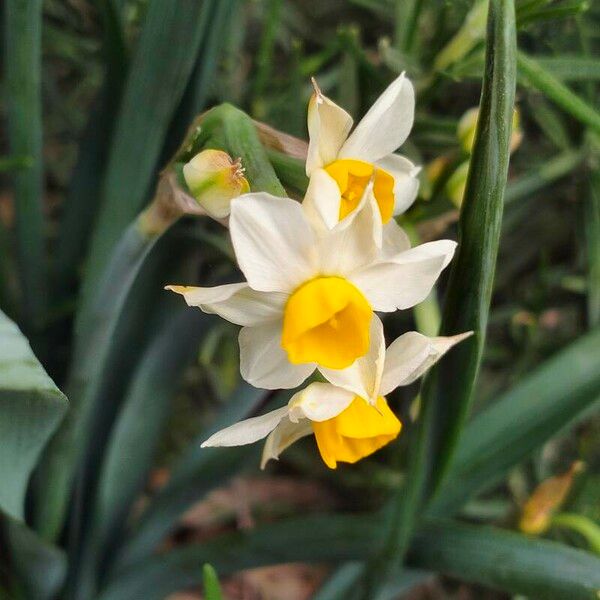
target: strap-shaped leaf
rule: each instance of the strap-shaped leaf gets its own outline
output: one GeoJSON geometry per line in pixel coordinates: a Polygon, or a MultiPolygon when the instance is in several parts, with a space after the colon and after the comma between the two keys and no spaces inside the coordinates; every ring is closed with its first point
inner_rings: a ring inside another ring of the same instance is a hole
{"type": "Polygon", "coordinates": [[[67,563],[65,552],[45,541],[23,524],[9,517],[3,517],[5,537],[10,555],[11,567],[11,572],[15,579],[14,585],[27,600],[53,600],[62,587],[66,575],[67,563]]]}
{"type": "Polygon", "coordinates": [[[383,579],[377,572],[393,572],[399,568],[424,503],[441,479],[455,450],[458,437],[467,416],[483,350],[500,236],[509,157],[509,144],[512,127],[516,74],[516,36],[514,2],[510,0],[490,0],[489,5],[486,50],[486,63],[475,138],[459,223],[459,244],[450,275],[441,328],[443,336],[472,330],[475,334],[453,350],[427,375],[422,388],[422,408],[411,445],[411,454],[407,485],[397,493],[386,545],[379,558],[378,569],[370,569],[368,586],[372,591],[380,587],[383,579]]]}
{"type": "MultiPolygon", "coordinates": [[[[160,600],[172,592],[202,583],[201,565],[209,561],[222,576],[244,569],[295,561],[334,562],[364,558],[376,548],[381,523],[371,515],[348,516],[338,515],[316,515],[257,527],[252,530],[222,536],[211,542],[189,546],[153,557],[142,563],[133,566],[109,582],[99,600],[127,600],[134,598],[160,600]]],[[[480,527],[445,521],[427,523],[418,530],[409,553],[409,566],[452,575],[460,579],[500,589],[510,593],[554,600],[593,600],[600,588],[600,559],[592,555],[557,543],[535,539],[489,527],[480,527]]]]}
{"type": "Polygon", "coordinates": [[[546,362],[520,383],[508,391],[489,408],[472,420],[465,429],[453,464],[446,479],[434,498],[430,510],[437,515],[448,515],[450,511],[456,510],[474,493],[499,481],[506,473],[559,431],[581,417],[582,413],[600,400],[600,328],[581,338],[546,362]]]}
{"type": "Polygon", "coordinates": [[[16,245],[19,264],[19,275],[22,291],[22,310],[27,333],[38,330],[45,316],[46,295],[45,290],[46,281],[44,243],[43,192],[41,67],[42,0],[6,0],[4,9],[5,71],[4,87],[6,100],[8,133],[11,153],[26,158],[26,165],[14,172],[13,177],[14,184],[16,227],[16,245]]]}
{"type": "Polygon", "coordinates": [[[34,355],[27,340],[12,321],[0,312],[0,510],[18,520],[22,519],[24,498],[31,473],[36,464],[41,451],[67,410],[67,400],[44,370],[34,355]]]}

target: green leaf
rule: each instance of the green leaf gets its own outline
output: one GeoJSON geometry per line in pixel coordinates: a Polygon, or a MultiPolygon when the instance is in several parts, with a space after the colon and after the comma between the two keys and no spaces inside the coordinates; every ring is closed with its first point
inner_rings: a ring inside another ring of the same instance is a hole
{"type": "Polygon", "coordinates": [[[516,72],[516,41],[514,6],[512,0],[492,0],[489,5],[485,72],[476,133],[459,224],[459,244],[450,275],[441,328],[441,336],[473,331],[474,335],[452,350],[430,373],[423,384],[421,410],[411,445],[411,456],[406,488],[399,490],[389,526],[386,545],[379,559],[379,568],[369,570],[370,585],[375,590],[386,580],[379,573],[398,570],[424,501],[439,481],[455,449],[458,437],[467,416],[483,350],[501,228],[513,113],[516,72]]]}
{"type": "Polygon", "coordinates": [[[101,186],[108,157],[111,138],[113,132],[125,81],[128,63],[120,15],[113,0],[101,0],[98,4],[103,26],[103,47],[106,66],[104,83],[91,113],[80,143],[78,157],[64,202],[61,226],[57,244],[53,285],[55,292],[59,295],[70,292],[86,252],[94,221],[100,208],[101,186]]]}
{"type": "Polygon", "coordinates": [[[62,587],[66,575],[67,563],[66,557],[63,551],[40,538],[23,524],[8,517],[4,517],[3,522],[5,535],[10,554],[11,571],[17,580],[17,587],[27,600],[53,600],[62,587]]]}
{"type": "Polygon", "coordinates": [[[574,342],[568,347],[544,363],[526,378],[503,395],[489,408],[483,411],[470,422],[462,435],[455,459],[445,480],[433,499],[430,512],[436,515],[447,515],[457,510],[475,493],[500,481],[510,469],[519,463],[554,435],[580,418],[582,413],[594,405],[598,406],[600,393],[600,328],[574,342]]]}
{"type": "Polygon", "coordinates": [[[23,504],[30,476],[43,448],[63,417],[67,409],[67,400],[54,384],[34,355],[26,339],[14,324],[0,310],[0,482],[0,510],[18,520],[23,518],[23,504]]]}
{"type": "Polygon", "coordinates": [[[585,231],[587,246],[588,274],[588,321],[590,326],[600,326],[600,320],[600,175],[597,169],[590,171],[585,202],[585,231]]]}
{"type": "Polygon", "coordinates": [[[529,85],[533,86],[565,111],[585,125],[590,127],[597,132],[600,132],[600,113],[581,98],[545,69],[534,59],[522,52],[518,52],[518,63],[519,73],[529,85]]]}
{"type": "Polygon", "coordinates": [[[132,58],[114,133],[100,202],[101,206],[90,249],[82,293],[82,301],[84,305],[91,299],[114,246],[124,231],[142,207],[152,182],[165,135],[194,66],[202,38],[206,33],[213,0],[174,0],[170,2],[152,0],[149,4],[142,31],[132,58]]]}
{"type": "Polygon", "coordinates": [[[415,535],[408,558],[409,564],[429,569],[464,580],[501,590],[509,593],[551,600],[587,600],[597,599],[600,588],[600,560],[592,555],[557,543],[536,539],[490,527],[473,526],[448,522],[427,524],[415,535]]]}
{"type": "MultiPolygon", "coordinates": [[[[314,563],[347,561],[364,558],[374,551],[378,544],[380,521],[372,515],[330,515],[316,515],[259,526],[250,530],[224,535],[210,542],[185,546],[153,557],[132,567],[110,581],[98,600],[160,599],[172,592],[202,583],[201,565],[209,561],[222,576],[245,569],[297,561],[314,563]]],[[[417,532],[409,554],[409,567],[450,574],[459,579],[535,598],[593,600],[600,586],[600,559],[557,543],[534,539],[488,527],[480,527],[442,521],[427,523],[417,532]]]]}
{"type": "Polygon", "coordinates": [[[171,316],[163,328],[155,337],[137,366],[107,446],[97,489],[91,530],[85,535],[86,552],[90,552],[91,558],[86,556],[87,564],[99,559],[100,554],[111,547],[120,534],[133,503],[147,479],[169,414],[170,404],[181,378],[195,356],[201,339],[213,322],[209,316],[182,305],[177,316],[171,316]]]}
{"type": "Polygon", "coordinates": [[[563,55],[559,56],[536,56],[535,60],[540,67],[558,79],[565,81],[570,81],[575,82],[600,80],[600,65],[596,59],[578,55],[563,55]]]}
{"type": "Polygon", "coordinates": [[[38,331],[43,326],[46,315],[46,283],[45,233],[43,211],[42,99],[41,94],[41,54],[42,0],[8,0],[4,3],[5,71],[4,87],[7,113],[7,131],[11,154],[27,157],[27,166],[13,173],[16,226],[16,242],[22,298],[21,302],[23,321],[28,334],[38,331]]]}
{"type": "Polygon", "coordinates": [[[132,224],[114,250],[111,262],[98,286],[92,303],[87,310],[79,313],[75,328],[75,343],[74,358],[66,387],[71,403],[71,410],[46,451],[36,482],[37,499],[35,505],[36,528],[43,532],[48,539],[55,539],[59,534],[63,524],[77,462],[81,456],[93,403],[101,387],[103,374],[108,362],[111,342],[130,291],[150,251],[164,232],[145,229],[141,218],[132,224]]]}
{"type": "Polygon", "coordinates": [[[216,571],[212,565],[205,563],[203,566],[203,577],[204,595],[206,600],[222,600],[223,596],[216,571]]]}

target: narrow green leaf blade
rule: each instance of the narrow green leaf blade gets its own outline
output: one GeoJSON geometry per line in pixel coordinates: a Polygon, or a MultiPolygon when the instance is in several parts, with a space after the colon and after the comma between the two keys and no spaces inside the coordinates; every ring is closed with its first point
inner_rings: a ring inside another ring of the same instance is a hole
{"type": "Polygon", "coordinates": [[[429,524],[419,530],[411,546],[409,564],[433,570],[465,580],[527,597],[551,600],[591,600],[597,598],[600,587],[600,559],[590,554],[557,543],[536,539],[490,527],[476,526],[447,522],[429,524]]]}
{"type": "Polygon", "coordinates": [[[142,207],[151,184],[164,139],[174,112],[180,100],[195,63],[202,37],[206,32],[212,0],[175,0],[168,2],[152,0],[149,4],[143,28],[131,62],[112,143],[102,194],[100,211],[91,244],[82,294],[83,305],[89,300],[115,245],[123,232],[142,207]]]}
{"type": "Polygon", "coordinates": [[[5,90],[7,114],[7,129],[11,152],[26,158],[27,166],[13,172],[16,218],[17,250],[21,286],[23,319],[28,335],[42,328],[45,317],[46,291],[45,238],[43,210],[42,102],[41,95],[41,58],[42,0],[6,0],[4,7],[5,58],[5,90]]]}
{"type": "Polygon", "coordinates": [[[588,269],[588,320],[590,327],[600,326],[600,174],[597,169],[588,174],[587,194],[585,200],[585,217],[588,269]]]}
{"type": "MultiPolygon", "coordinates": [[[[134,566],[108,582],[106,589],[100,595],[100,600],[128,600],[132,598],[158,600],[173,592],[202,583],[201,565],[209,561],[222,576],[245,569],[289,562],[304,561],[318,563],[362,559],[375,550],[379,533],[380,520],[372,515],[330,515],[316,515],[259,526],[251,530],[224,535],[210,542],[183,547],[151,558],[134,566]]],[[[587,600],[595,599],[600,588],[600,559],[590,554],[553,542],[528,538],[522,535],[487,527],[472,526],[446,521],[427,522],[417,533],[409,554],[409,567],[450,574],[460,579],[535,598],[587,600]]]]}
{"type": "Polygon", "coordinates": [[[406,487],[398,491],[387,534],[387,540],[376,565],[368,572],[368,585],[371,595],[385,580],[379,573],[390,573],[399,569],[424,501],[438,483],[452,455],[468,412],[482,354],[500,236],[509,156],[509,147],[512,125],[516,76],[516,35],[514,5],[512,0],[492,0],[489,4],[485,71],[476,134],[459,224],[459,244],[450,275],[441,328],[442,336],[471,331],[475,334],[452,350],[427,376],[422,389],[422,409],[411,444],[411,458],[406,487]]]}
{"type": "Polygon", "coordinates": [[[46,542],[23,524],[8,517],[3,517],[4,527],[11,563],[11,570],[17,581],[17,587],[27,600],[53,600],[62,587],[66,576],[67,564],[66,556],[62,550],[46,542]]]}
{"type": "Polygon", "coordinates": [[[222,591],[219,582],[218,576],[214,568],[207,562],[203,567],[203,581],[205,600],[223,600],[222,591]]]}
{"type": "Polygon", "coordinates": [[[430,512],[437,515],[447,515],[456,510],[476,492],[499,481],[506,473],[563,428],[571,424],[600,399],[600,329],[596,328],[544,363],[526,378],[507,392],[489,408],[481,413],[468,424],[461,438],[455,459],[445,480],[433,499],[430,512]]]}
{"type": "Polygon", "coordinates": [[[23,505],[29,478],[43,448],[63,417],[67,409],[67,400],[46,373],[34,355],[26,339],[14,324],[0,310],[0,482],[0,510],[18,520],[23,518],[23,505]]]}
{"type": "Polygon", "coordinates": [[[564,110],[582,123],[587,126],[600,133],[600,113],[581,98],[545,69],[534,59],[522,52],[518,53],[518,67],[520,73],[530,85],[536,88],[564,110]]]}

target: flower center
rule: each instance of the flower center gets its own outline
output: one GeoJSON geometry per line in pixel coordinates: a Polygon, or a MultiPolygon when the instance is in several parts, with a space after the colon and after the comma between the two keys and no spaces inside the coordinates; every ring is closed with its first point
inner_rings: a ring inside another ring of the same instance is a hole
{"type": "Polygon", "coordinates": [[[369,163],[351,159],[340,159],[329,164],[325,170],[337,183],[341,193],[341,199],[339,217],[340,221],[357,207],[374,172],[373,192],[381,213],[383,223],[388,222],[393,217],[394,201],[394,178],[387,172],[369,163]]]}
{"type": "Polygon", "coordinates": [[[370,405],[361,397],[355,396],[351,404],[337,416],[322,422],[311,422],[321,456],[329,468],[336,468],[338,462],[354,463],[376,451],[390,442],[397,437],[401,429],[401,423],[390,409],[384,397],[378,397],[376,408],[370,405]]]}
{"type": "Polygon", "coordinates": [[[314,362],[327,368],[340,369],[346,368],[368,351],[372,310],[368,302],[359,290],[344,278],[338,277],[318,277],[303,284],[289,297],[284,310],[282,338],[281,343],[288,356],[289,361],[294,364],[314,362]]]}

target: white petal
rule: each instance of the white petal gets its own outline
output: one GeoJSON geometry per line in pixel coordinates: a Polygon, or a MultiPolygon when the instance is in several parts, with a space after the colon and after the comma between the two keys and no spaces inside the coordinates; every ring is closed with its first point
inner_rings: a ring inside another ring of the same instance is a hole
{"type": "Polygon", "coordinates": [[[394,257],[403,252],[411,248],[411,243],[407,234],[395,220],[391,219],[383,227],[382,255],[381,253],[382,262],[389,258],[394,257]]]}
{"type": "Polygon", "coordinates": [[[394,177],[394,215],[398,215],[404,213],[413,203],[417,196],[419,187],[419,181],[417,176],[420,171],[420,167],[415,166],[411,161],[404,157],[396,154],[390,154],[377,162],[377,165],[394,177]]]}
{"type": "Polygon", "coordinates": [[[336,386],[347,390],[358,396],[374,403],[379,395],[379,390],[385,359],[385,342],[383,325],[378,316],[374,315],[371,323],[370,340],[369,350],[366,355],[356,360],[350,367],[341,370],[329,369],[319,366],[319,370],[330,383],[336,386]]]}
{"type": "Polygon", "coordinates": [[[302,205],[305,213],[308,219],[317,231],[322,231],[331,229],[338,224],[341,198],[341,194],[337,183],[324,169],[315,169],[310,178],[308,186],[302,205]]]}
{"type": "Polygon", "coordinates": [[[342,147],[339,154],[339,158],[351,158],[358,159],[373,163],[393,152],[405,141],[413,125],[415,100],[414,90],[412,85],[403,72],[381,95],[356,127],[342,147]]]}
{"type": "Polygon", "coordinates": [[[281,453],[288,447],[301,438],[313,433],[311,422],[306,419],[293,423],[287,418],[282,420],[278,426],[268,435],[263,451],[261,461],[261,469],[265,468],[267,462],[271,459],[278,459],[281,453]]]}
{"type": "Polygon", "coordinates": [[[423,301],[428,295],[441,272],[451,259],[453,255],[456,243],[448,239],[424,244],[406,251],[387,261],[374,264],[352,274],[349,278],[362,292],[370,303],[374,310],[386,312],[392,312],[397,309],[404,309],[409,308],[423,301]]]}
{"type": "Polygon", "coordinates": [[[352,392],[327,383],[316,382],[311,384],[293,396],[288,404],[289,408],[289,417],[292,422],[296,422],[304,418],[319,422],[330,419],[338,415],[349,406],[353,399],[355,394],[352,392]]]}
{"type": "Polygon", "coordinates": [[[372,262],[380,250],[382,243],[382,230],[381,215],[372,192],[372,185],[369,184],[357,209],[340,222],[331,230],[321,235],[318,240],[319,269],[321,273],[333,275],[346,275],[372,262]]]}
{"type": "Polygon", "coordinates": [[[238,446],[253,443],[267,436],[270,432],[274,430],[283,418],[287,416],[288,412],[288,407],[286,406],[270,412],[264,415],[244,420],[222,430],[218,431],[201,444],[201,447],[232,446],[238,446]]]}
{"type": "Polygon", "coordinates": [[[239,333],[240,357],[240,371],[243,379],[256,387],[267,389],[289,389],[299,386],[315,369],[316,365],[312,363],[297,365],[291,364],[288,360],[287,355],[281,346],[282,321],[278,321],[255,327],[244,327],[239,333]]]}
{"type": "Polygon", "coordinates": [[[339,151],[346,138],[353,124],[352,117],[344,110],[328,98],[320,93],[314,93],[310,100],[308,108],[308,121],[309,143],[306,164],[306,173],[310,176],[314,169],[325,166],[336,159],[339,151]]]}
{"type": "Polygon", "coordinates": [[[301,283],[315,275],[314,259],[315,236],[299,203],[287,198],[279,198],[263,192],[245,195],[233,200],[229,225],[237,261],[251,288],[261,291],[291,291],[301,283]]]}
{"type": "Polygon", "coordinates": [[[250,326],[262,324],[281,318],[284,306],[288,296],[279,292],[260,292],[253,290],[244,282],[213,287],[167,286],[166,289],[183,295],[188,305],[197,307],[209,314],[216,314],[233,323],[244,326],[250,326]]]}
{"type": "Polygon", "coordinates": [[[397,339],[387,348],[381,387],[381,394],[386,395],[398,387],[410,384],[418,378],[435,363],[453,346],[464,339],[470,336],[472,332],[465,333],[450,337],[442,337],[428,338],[416,332],[408,332],[397,339]]]}

